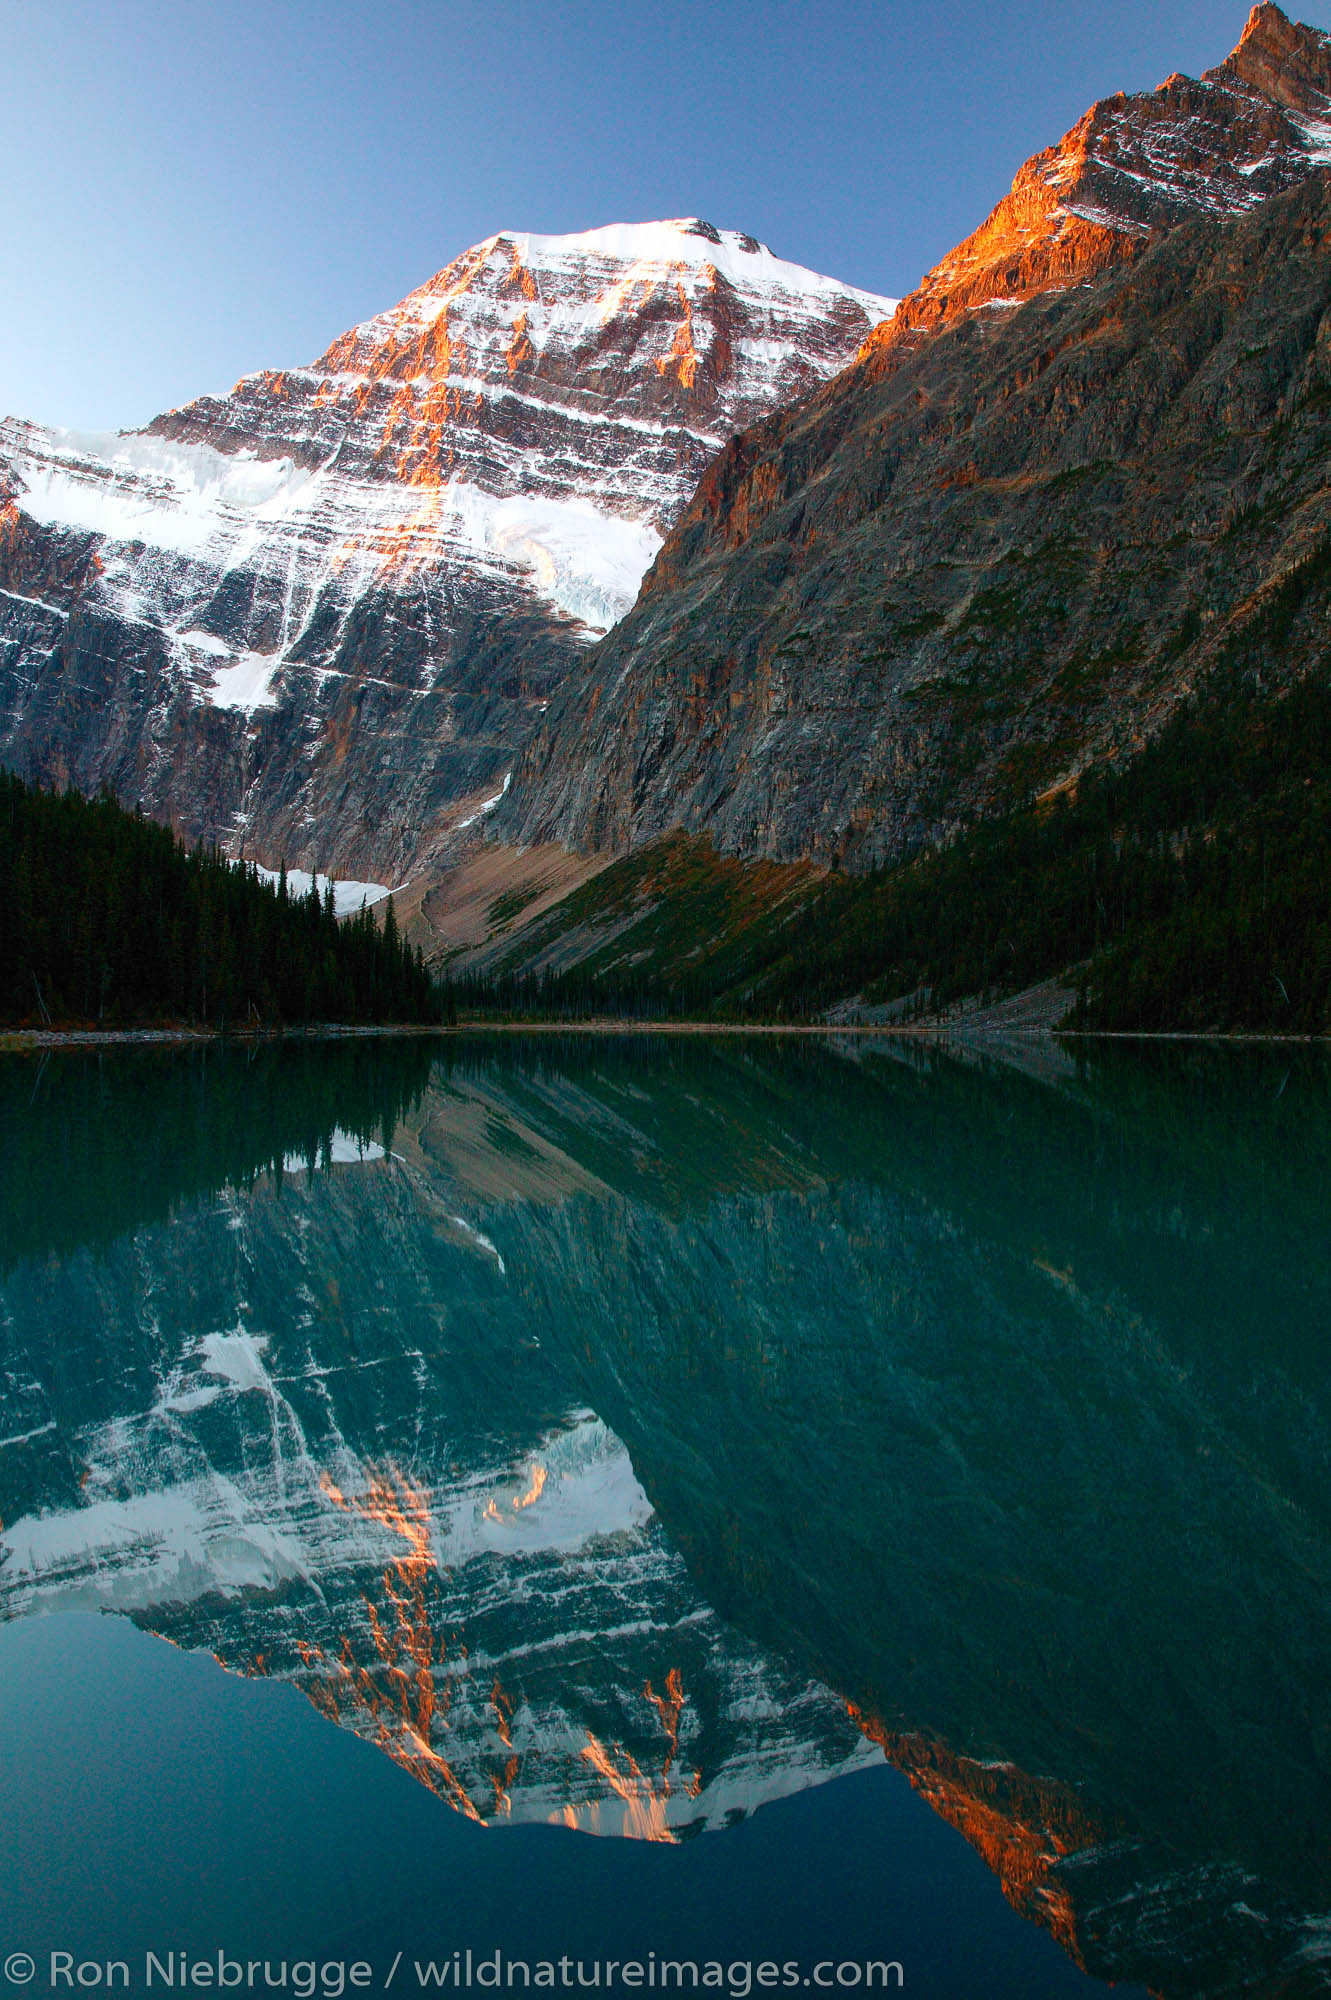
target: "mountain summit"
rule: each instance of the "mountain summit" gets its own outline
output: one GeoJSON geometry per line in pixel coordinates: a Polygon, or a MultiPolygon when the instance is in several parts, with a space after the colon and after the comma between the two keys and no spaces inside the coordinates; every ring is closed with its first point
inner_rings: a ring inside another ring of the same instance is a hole
{"type": "Polygon", "coordinates": [[[0,753],[22,776],[112,789],[187,828],[258,856],[394,883],[494,798],[542,706],[586,643],[618,619],[707,462],[735,429],[804,394],[841,368],[893,304],[780,260],[754,239],[694,218],[549,237],[504,231],[471,248],[396,306],[346,333],[309,367],[260,373],[127,435],[78,436],[8,420],[0,429],[0,753]]]}
{"type": "Polygon", "coordinates": [[[155,420],[152,433],[229,450],[279,451],[312,468],[335,458],[340,474],[424,490],[467,482],[497,498],[590,499],[607,515],[649,523],[659,534],[673,521],[702,464],[733,430],[796,398],[842,365],[865,328],[891,313],[896,302],[857,291],[778,259],[757,240],[694,218],[551,237],[502,231],[465,252],[400,303],[339,337],[311,367],[246,377],[226,398],[205,398],[155,420]]]}
{"type": "Polygon", "coordinates": [[[1062,140],[1028,160],[987,220],[934,268],[903,304],[890,333],[883,327],[871,338],[879,346],[981,306],[1003,308],[1047,290],[1078,283],[1140,252],[1163,231],[1193,219],[1241,215],[1305,179],[1312,168],[1331,162],[1331,36],[1291,21],[1272,0],[1253,8],[1240,43],[1225,61],[1196,80],[1174,73],[1152,93],[1115,94],[1097,102],[1062,140]]]}
{"type": "Polygon", "coordinates": [[[733,440],[712,464],[645,581],[637,604],[548,710],[492,828],[521,844],[557,838],[578,851],[633,851],[681,826],[734,855],[873,867],[1028,796],[1074,786],[1089,763],[1138,748],[1231,645],[1248,660],[1247,620],[1289,574],[1309,580],[1331,524],[1324,479],[1325,407],[1331,392],[1331,39],[1260,6],[1234,54],[1197,81],[1174,75],[1151,94],[1105,98],[1060,142],[1029,161],[986,223],[927,277],[833,383],[733,440]]]}

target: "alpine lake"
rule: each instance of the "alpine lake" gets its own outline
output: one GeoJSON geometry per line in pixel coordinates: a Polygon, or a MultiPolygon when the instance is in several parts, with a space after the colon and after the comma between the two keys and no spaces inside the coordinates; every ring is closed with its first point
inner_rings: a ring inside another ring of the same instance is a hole
{"type": "Polygon", "coordinates": [[[547,1032],[0,1055],[0,1991],[342,1992],[913,1993],[934,2000],[1054,2000],[1057,1995],[1296,1996],[1331,1991],[1331,1059],[1315,1048],[1033,1041],[1005,1052],[892,1037],[581,1035],[547,1032]]]}

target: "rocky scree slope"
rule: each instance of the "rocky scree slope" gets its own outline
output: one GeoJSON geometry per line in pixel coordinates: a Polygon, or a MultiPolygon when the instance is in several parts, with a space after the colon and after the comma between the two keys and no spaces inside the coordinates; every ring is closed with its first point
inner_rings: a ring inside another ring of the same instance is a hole
{"type": "Polygon", "coordinates": [[[29,779],[113,790],[183,828],[260,858],[395,883],[472,824],[497,797],[531,723],[587,644],[620,616],[707,461],[731,433],[836,372],[893,304],[783,262],[751,238],[688,219],[550,238],[503,232],[472,248],[394,308],[349,331],[308,368],[261,373],[128,434],[83,436],[11,420],[0,425],[0,759],[29,779]]]}
{"type": "Polygon", "coordinates": [[[1060,146],[1025,167],[1008,202],[870,339],[853,365],[797,408],[765,419],[718,455],[645,580],[638,603],[553,702],[492,825],[496,837],[623,851],[682,825],[731,853],[874,866],[1026,795],[1067,784],[1094,757],[1129,754],[1168,714],[1281,579],[1320,544],[1328,523],[1325,410],[1331,394],[1331,197],[1321,160],[1331,128],[1331,40],[1261,6],[1232,58],[1197,84],[1174,77],[1150,97],[1107,100],[1060,146]],[[1083,226],[1100,231],[1085,258],[1073,252],[1083,226]]]}

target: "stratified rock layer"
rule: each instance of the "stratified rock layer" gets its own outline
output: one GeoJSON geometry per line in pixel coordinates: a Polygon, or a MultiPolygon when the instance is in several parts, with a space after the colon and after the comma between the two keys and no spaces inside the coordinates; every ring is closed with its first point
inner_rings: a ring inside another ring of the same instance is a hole
{"type": "Polygon", "coordinates": [[[892,304],[779,261],[751,238],[684,221],[613,228],[565,239],[501,233],[467,252],[399,305],[343,335],[311,368],[262,373],[123,436],[78,436],[11,420],[0,426],[0,758],[27,776],[93,790],[105,783],[158,815],[258,857],[395,882],[487,809],[538,713],[589,640],[618,619],[708,460],[735,428],[804,393],[842,366],[892,304]]]}

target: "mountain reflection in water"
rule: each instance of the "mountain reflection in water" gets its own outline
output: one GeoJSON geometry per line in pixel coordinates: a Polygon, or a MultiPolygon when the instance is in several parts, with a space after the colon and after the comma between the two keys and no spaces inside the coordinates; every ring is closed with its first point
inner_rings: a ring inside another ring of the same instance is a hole
{"type": "Polygon", "coordinates": [[[0,1125],[24,1175],[5,1190],[0,1604],[9,1618],[52,1606],[109,1607],[243,1671],[283,1676],[472,1817],[555,1818],[600,1831],[679,1839],[885,1753],[991,1863],[1011,1899],[1092,1970],[1180,1994],[1325,1991],[1331,1724],[1327,1447],[1331,1068],[1315,1053],[1103,1053],[1040,1075],[897,1044],[536,1038],[162,1057],[9,1059],[0,1071],[0,1125]]]}

